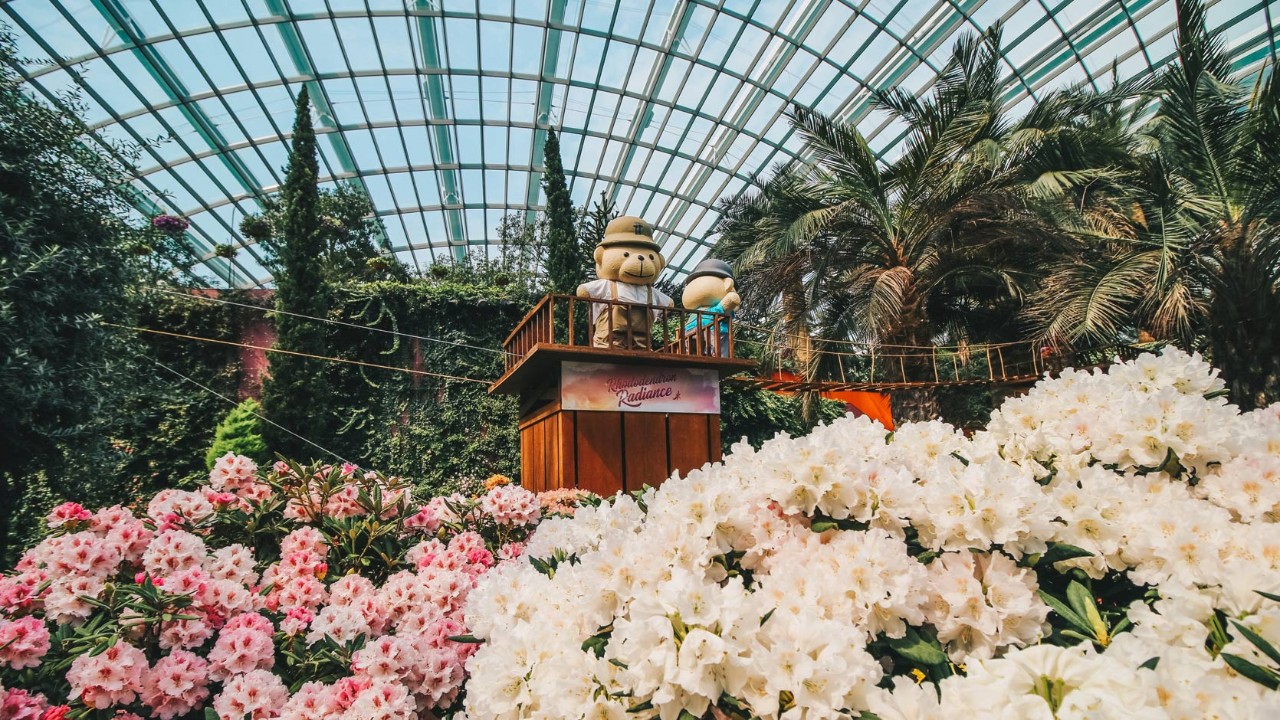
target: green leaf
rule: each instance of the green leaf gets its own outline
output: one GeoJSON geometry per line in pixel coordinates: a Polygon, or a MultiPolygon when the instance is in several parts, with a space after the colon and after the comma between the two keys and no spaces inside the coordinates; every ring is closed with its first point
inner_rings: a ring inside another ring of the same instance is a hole
{"type": "Polygon", "coordinates": [[[1280,666],[1280,652],[1266,640],[1256,633],[1238,622],[1233,620],[1232,622],[1245,638],[1265,654],[1276,664],[1280,666]]]}
{"type": "Polygon", "coordinates": [[[653,709],[653,705],[649,700],[631,707],[626,711],[629,713],[639,713],[653,709]]]}
{"type": "Polygon", "coordinates": [[[1088,550],[1066,543],[1055,543],[1049,543],[1049,549],[1040,557],[1040,562],[1044,562],[1048,567],[1058,562],[1083,557],[1088,557],[1094,554],[1088,550]]]}
{"type": "Polygon", "coordinates": [[[1061,617],[1078,630],[1091,636],[1094,631],[1089,622],[1079,615],[1065,603],[1061,600],[1039,589],[1038,593],[1043,601],[1061,617]]]}
{"type": "Polygon", "coordinates": [[[597,658],[602,658],[606,648],[609,639],[607,635],[599,634],[589,638],[583,642],[581,649],[585,652],[593,652],[597,658]]]}
{"type": "Polygon", "coordinates": [[[886,638],[887,645],[903,657],[916,663],[929,666],[947,663],[947,658],[936,638],[923,636],[911,626],[907,626],[905,635],[901,638],[886,638]]]}
{"type": "Polygon", "coordinates": [[[1274,672],[1258,666],[1253,663],[1238,656],[1228,653],[1222,653],[1221,656],[1228,665],[1241,675],[1258,683],[1271,690],[1276,690],[1280,685],[1280,680],[1274,672]]]}
{"type": "Polygon", "coordinates": [[[204,716],[205,720],[219,720],[219,717],[216,711],[211,707],[206,707],[204,712],[204,716]]]}
{"type": "Polygon", "coordinates": [[[469,634],[462,635],[450,636],[447,639],[455,642],[469,644],[482,644],[486,641],[469,634]]]}
{"type": "Polygon", "coordinates": [[[1160,660],[1160,656],[1155,656],[1142,663],[1139,667],[1140,668],[1150,669],[1154,670],[1157,666],[1160,660]]]}
{"type": "Polygon", "coordinates": [[[1278,595],[1262,591],[1254,591],[1258,594],[1265,598],[1273,601],[1280,602],[1280,595],[1278,595]]]}
{"type": "Polygon", "coordinates": [[[816,533],[820,533],[832,530],[839,528],[837,522],[833,520],[821,520],[812,522],[810,529],[816,533]]]}
{"type": "Polygon", "coordinates": [[[1067,595],[1073,609],[1088,622],[1095,639],[1104,646],[1109,643],[1110,638],[1107,626],[1098,609],[1091,592],[1083,584],[1073,581],[1067,587],[1067,595]]]}

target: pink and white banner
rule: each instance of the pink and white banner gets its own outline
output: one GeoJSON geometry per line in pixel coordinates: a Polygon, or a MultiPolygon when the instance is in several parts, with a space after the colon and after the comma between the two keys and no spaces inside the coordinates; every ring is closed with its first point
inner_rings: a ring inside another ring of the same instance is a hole
{"type": "Polygon", "coordinates": [[[719,374],[716,369],[661,367],[564,361],[561,367],[561,408],[567,410],[720,414],[719,374]]]}

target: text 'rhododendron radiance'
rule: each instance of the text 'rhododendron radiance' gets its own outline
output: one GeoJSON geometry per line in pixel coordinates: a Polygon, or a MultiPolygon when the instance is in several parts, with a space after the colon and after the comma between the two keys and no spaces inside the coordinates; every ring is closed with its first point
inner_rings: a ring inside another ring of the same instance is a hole
{"type": "Polygon", "coordinates": [[[755,451],[743,442],[725,460],[633,497],[624,496],[542,523],[525,550],[528,561],[502,564],[483,576],[465,601],[465,623],[484,644],[467,660],[466,718],[928,718],[1280,718],[1280,525],[1280,406],[1243,415],[1221,397],[1222,384],[1201,358],[1170,350],[1092,372],[1068,371],[1002,406],[985,431],[968,438],[941,422],[906,424],[893,434],[865,418],[838,420],[800,439],[779,437],[755,451]]]}
{"type": "Polygon", "coordinates": [[[216,463],[207,486],[194,491],[166,489],[149,500],[144,516],[119,506],[91,512],[73,502],[59,506],[48,516],[49,537],[23,555],[14,573],[0,577],[0,720],[53,720],[57,718],[206,718],[262,720],[268,718],[373,720],[447,715],[460,704],[465,662],[478,646],[467,639],[462,607],[479,578],[497,566],[522,562],[523,549],[540,518],[573,514],[579,502],[599,501],[586,493],[559,493],[544,500],[517,486],[501,485],[474,499],[456,495],[415,506],[406,483],[348,466],[302,466],[281,462],[264,474],[247,458],[228,454],[216,463]]]}

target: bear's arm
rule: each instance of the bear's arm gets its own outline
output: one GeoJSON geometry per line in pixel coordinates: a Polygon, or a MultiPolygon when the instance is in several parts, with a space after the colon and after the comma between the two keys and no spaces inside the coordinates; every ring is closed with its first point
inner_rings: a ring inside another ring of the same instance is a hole
{"type": "Polygon", "coordinates": [[[579,285],[576,290],[576,296],[581,297],[592,297],[587,287],[587,284],[584,283],[579,285]]]}

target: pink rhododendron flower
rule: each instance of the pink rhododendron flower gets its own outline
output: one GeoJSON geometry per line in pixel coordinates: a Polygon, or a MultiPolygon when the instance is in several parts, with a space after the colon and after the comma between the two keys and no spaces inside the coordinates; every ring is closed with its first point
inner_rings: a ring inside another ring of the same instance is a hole
{"type": "Polygon", "coordinates": [[[506,561],[518,559],[524,556],[526,544],[521,542],[510,542],[503,545],[499,550],[498,555],[501,560],[506,561]]]}
{"type": "Polygon", "coordinates": [[[130,514],[129,518],[115,523],[106,531],[105,541],[121,553],[125,562],[135,563],[141,559],[147,547],[154,538],[154,534],[141,519],[133,519],[130,514]]]}
{"type": "Polygon", "coordinates": [[[47,526],[52,529],[61,527],[69,523],[76,524],[88,521],[92,518],[92,514],[79,503],[71,502],[65,502],[53,509],[47,517],[47,526]]]}
{"type": "Polygon", "coordinates": [[[257,613],[244,613],[233,618],[223,627],[213,648],[209,654],[209,675],[216,680],[225,680],[232,676],[260,669],[270,669],[274,664],[274,645],[272,637],[273,628],[271,622],[257,613]]]}
{"type": "Polygon", "coordinates": [[[340,713],[333,704],[333,690],[331,686],[318,682],[308,682],[301,686],[297,692],[288,700],[281,712],[280,716],[281,720],[328,720],[340,713]]]}
{"type": "Polygon", "coordinates": [[[159,523],[164,522],[171,524],[185,524],[168,517],[173,516],[189,522],[200,522],[214,513],[213,506],[200,491],[187,491],[170,488],[162,490],[154,496],[147,506],[148,516],[159,523]]]}
{"type": "Polygon", "coordinates": [[[91,577],[70,575],[53,580],[43,599],[44,608],[46,619],[54,623],[78,626],[92,615],[94,608],[85,599],[97,599],[105,587],[105,583],[100,577],[91,577]]]}
{"type": "Polygon", "coordinates": [[[41,720],[48,708],[48,704],[44,695],[30,693],[23,689],[13,688],[7,690],[0,686],[0,717],[4,720],[41,720]]]}
{"type": "Polygon", "coordinates": [[[361,636],[369,636],[373,634],[370,621],[359,608],[348,606],[329,605],[320,610],[312,624],[306,639],[309,646],[328,636],[342,645],[361,636]]]}
{"type": "Polygon", "coordinates": [[[311,553],[323,557],[328,553],[329,548],[322,533],[314,527],[305,526],[292,531],[281,540],[280,548],[282,557],[298,553],[311,553]]]}
{"type": "Polygon", "coordinates": [[[257,583],[259,578],[255,568],[255,561],[252,549],[240,544],[234,544],[219,549],[213,552],[206,564],[206,569],[213,578],[232,581],[245,586],[251,586],[257,583]]]}
{"type": "Polygon", "coordinates": [[[401,683],[376,681],[357,693],[342,716],[342,720],[415,720],[418,716],[416,704],[405,686],[401,683]]]}
{"type": "Polygon", "coordinates": [[[44,623],[38,618],[31,615],[13,621],[0,619],[0,664],[8,665],[13,670],[38,667],[41,663],[43,656],[50,650],[50,634],[44,623]]]}
{"type": "Polygon", "coordinates": [[[489,515],[500,525],[528,525],[537,521],[541,513],[541,508],[537,496],[524,488],[512,485],[502,485],[494,488],[482,497],[480,506],[482,511],[489,515]]]}
{"type": "Polygon", "coordinates": [[[210,675],[208,661],[186,650],[178,649],[163,657],[144,675],[141,696],[143,702],[152,709],[154,715],[162,720],[170,720],[174,717],[186,714],[202,705],[209,695],[208,683],[210,675]]]}
{"type": "Polygon", "coordinates": [[[216,461],[210,473],[210,488],[217,492],[225,492],[239,495],[240,491],[251,485],[259,484],[257,476],[257,465],[249,457],[228,453],[216,461]]]}
{"type": "MultiPolygon", "coordinates": [[[[206,642],[214,633],[216,628],[204,619],[183,619],[161,623],[161,631],[159,641],[160,646],[165,649],[189,649],[198,647],[206,642]]],[[[201,614],[189,611],[185,614],[201,614]]]]}
{"type": "Polygon", "coordinates": [[[280,628],[282,632],[289,636],[296,636],[307,630],[310,624],[314,619],[315,615],[312,611],[304,607],[290,607],[286,612],[285,618],[281,621],[280,628]]]}
{"type": "Polygon", "coordinates": [[[329,517],[337,519],[342,519],[361,516],[367,514],[367,509],[360,504],[359,497],[360,487],[353,484],[348,484],[328,498],[324,508],[324,514],[329,517]]]}
{"type": "Polygon", "coordinates": [[[129,704],[143,690],[143,675],[149,666],[141,650],[127,643],[118,642],[104,652],[93,656],[87,654],[76,657],[67,673],[66,678],[71,687],[70,698],[78,698],[87,705],[99,709],[105,709],[118,704],[129,704]]]}
{"type": "Polygon", "coordinates": [[[408,530],[421,531],[426,534],[433,534],[440,528],[440,522],[432,509],[428,506],[424,506],[415,513],[404,519],[403,523],[403,527],[408,530]]]}
{"type": "Polygon", "coordinates": [[[0,576],[0,613],[14,616],[31,608],[35,599],[34,595],[36,588],[47,580],[47,571],[41,570],[29,570],[16,575],[0,576]]]}
{"type": "Polygon", "coordinates": [[[197,536],[182,530],[166,530],[155,537],[148,546],[143,556],[144,567],[152,576],[165,577],[189,567],[202,565],[207,553],[204,541],[197,536]]]}
{"type": "Polygon", "coordinates": [[[222,691],[214,700],[213,707],[221,720],[242,720],[247,717],[251,720],[261,720],[277,717],[288,699],[289,692],[279,677],[268,671],[259,669],[240,675],[236,675],[226,682],[222,691]]]}

